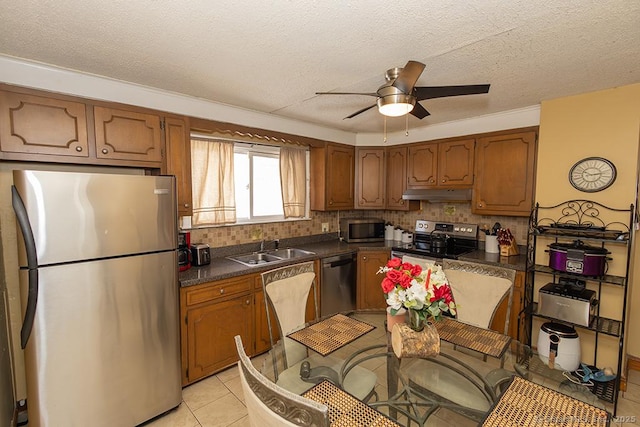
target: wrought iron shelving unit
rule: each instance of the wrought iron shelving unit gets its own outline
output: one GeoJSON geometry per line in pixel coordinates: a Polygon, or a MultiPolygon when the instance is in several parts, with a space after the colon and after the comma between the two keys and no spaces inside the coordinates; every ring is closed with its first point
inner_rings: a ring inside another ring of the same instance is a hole
{"type": "Polygon", "coordinates": [[[592,366],[598,367],[598,352],[599,336],[603,334],[615,338],[618,344],[617,370],[615,379],[607,383],[599,383],[591,390],[597,397],[613,404],[613,413],[616,413],[622,365],[629,268],[632,245],[632,232],[635,214],[633,203],[628,209],[612,208],[591,200],[569,200],[553,206],[542,206],[536,204],[530,216],[527,244],[528,248],[524,304],[525,337],[519,337],[532,344],[533,318],[563,323],[578,329],[590,331],[594,334],[594,350],[592,366]],[[557,271],[549,267],[544,261],[549,261],[548,257],[541,256],[537,247],[541,242],[569,242],[573,240],[579,240],[608,250],[617,247],[616,253],[624,252],[626,256],[623,275],[604,274],[600,276],[585,276],[580,274],[557,271]],[[595,290],[599,301],[595,314],[587,326],[580,325],[538,314],[536,278],[541,276],[548,277],[550,282],[559,283],[559,279],[576,279],[585,281],[590,289],[595,290]],[[616,319],[600,316],[604,287],[610,287],[621,293],[622,303],[616,319]]]}

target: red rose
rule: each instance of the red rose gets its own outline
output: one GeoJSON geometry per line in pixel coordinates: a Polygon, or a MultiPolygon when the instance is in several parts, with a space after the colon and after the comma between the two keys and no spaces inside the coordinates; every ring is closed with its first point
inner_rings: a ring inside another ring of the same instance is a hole
{"type": "Polygon", "coordinates": [[[386,267],[395,268],[399,267],[402,263],[402,260],[399,258],[391,258],[387,263],[386,267]]]}
{"type": "Polygon", "coordinates": [[[386,277],[390,280],[395,283],[398,283],[401,279],[401,278],[404,274],[404,273],[398,270],[390,270],[386,272],[386,277]]]}
{"type": "Polygon", "coordinates": [[[399,281],[401,287],[405,289],[407,289],[411,286],[411,282],[413,279],[413,277],[408,274],[404,273],[403,273],[399,281]]]}
{"type": "Polygon", "coordinates": [[[387,277],[386,277],[382,280],[381,284],[383,291],[385,294],[391,292],[395,287],[395,285],[393,281],[392,281],[387,277]]]}
{"type": "Polygon", "coordinates": [[[415,277],[419,275],[422,271],[422,267],[420,265],[416,264],[417,265],[413,265],[410,269],[411,275],[415,277]]]}

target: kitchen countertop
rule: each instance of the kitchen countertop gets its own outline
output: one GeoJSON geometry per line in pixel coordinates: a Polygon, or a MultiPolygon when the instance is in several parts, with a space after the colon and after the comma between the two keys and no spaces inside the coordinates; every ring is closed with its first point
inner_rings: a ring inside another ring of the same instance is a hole
{"type": "MultiPolygon", "coordinates": [[[[186,287],[247,274],[259,273],[290,264],[320,259],[352,252],[372,250],[390,250],[399,243],[395,241],[388,241],[372,243],[346,243],[336,238],[319,242],[305,243],[283,246],[281,248],[293,247],[312,252],[315,254],[275,263],[270,263],[257,267],[249,267],[222,256],[213,258],[213,253],[210,265],[194,267],[179,273],[179,279],[180,287],[186,287]]],[[[482,250],[478,250],[460,257],[459,260],[490,264],[524,271],[526,262],[526,256],[522,255],[507,257],[502,257],[498,254],[486,253],[482,250]]]]}

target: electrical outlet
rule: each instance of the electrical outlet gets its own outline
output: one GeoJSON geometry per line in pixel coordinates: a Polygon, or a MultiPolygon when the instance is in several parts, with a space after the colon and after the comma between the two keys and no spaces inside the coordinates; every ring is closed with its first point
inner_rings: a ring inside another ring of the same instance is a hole
{"type": "Polygon", "coordinates": [[[329,232],[329,223],[325,223],[327,222],[323,223],[322,224],[322,232],[329,232]]]}

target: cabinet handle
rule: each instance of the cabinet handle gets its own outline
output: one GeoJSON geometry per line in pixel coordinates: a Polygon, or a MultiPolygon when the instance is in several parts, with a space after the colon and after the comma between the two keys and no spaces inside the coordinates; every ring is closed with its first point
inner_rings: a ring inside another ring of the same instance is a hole
{"type": "Polygon", "coordinates": [[[224,294],[224,288],[221,288],[220,290],[220,294],[224,294]]]}
{"type": "Polygon", "coordinates": [[[367,257],[365,256],[363,256],[363,260],[367,260],[367,257]]]}
{"type": "Polygon", "coordinates": [[[108,154],[108,150],[105,148],[103,148],[102,151],[103,154],[108,154]]]}
{"type": "Polygon", "coordinates": [[[189,203],[185,203],[184,206],[185,207],[187,208],[191,206],[190,205],[189,203]]]}
{"type": "Polygon", "coordinates": [[[246,305],[250,305],[250,301],[248,298],[245,303],[246,305]]]}
{"type": "Polygon", "coordinates": [[[401,200],[400,203],[400,205],[404,205],[404,200],[401,200]]]}
{"type": "Polygon", "coordinates": [[[434,183],[436,181],[432,179],[431,178],[430,183],[434,183]]]}
{"type": "Polygon", "coordinates": [[[484,206],[480,203],[479,205],[478,203],[478,207],[482,207],[484,206]]]}
{"type": "Polygon", "coordinates": [[[82,152],[83,148],[82,150],[82,147],[78,146],[74,149],[78,152],[82,152]]]}
{"type": "Polygon", "coordinates": [[[442,183],[445,183],[447,181],[444,179],[442,179],[442,183]]]}

